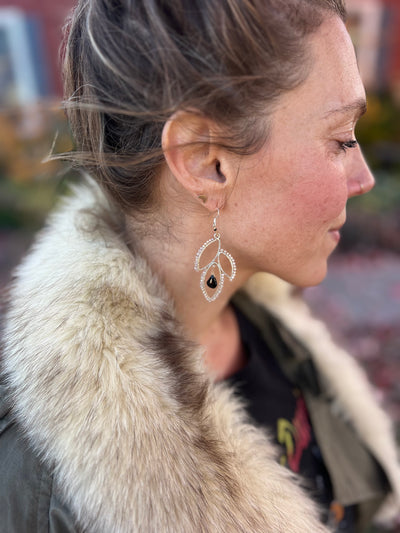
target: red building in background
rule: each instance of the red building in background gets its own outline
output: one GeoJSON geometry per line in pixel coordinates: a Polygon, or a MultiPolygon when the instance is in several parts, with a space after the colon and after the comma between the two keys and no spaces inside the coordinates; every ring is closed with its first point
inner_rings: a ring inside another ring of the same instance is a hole
{"type": "MultiPolygon", "coordinates": [[[[4,56],[8,61],[8,75],[13,77],[14,82],[17,75],[23,80],[25,75],[26,83],[29,84],[26,71],[18,75],[17,71],[27,54],[30,61],[34,63],[35,75],[39,80],[40,90],[35,89],[39,97],[46,96],[60,96],[62,92],[62,87],[59,64],[59,50],[62,37],[62,27],[69,12],[74,4],[74,0],[11,0],[0,0],[0,55],[0,89],[3,93],[2,103],[7,105],[7,99],[4,95],[5,86],[4,56]],[[21,39],[21,26],[25,27],[26,39],[21,39]],[[24,50],[22,41],[28,43],[24,50]]],[[[17,97],[15,102],[10,103],[19,103],[17,97]]]]}
{"type": "Polygon", "coordinates": [[[389,90],[400,100],[400,0],[347,0],[347,6],[349,15],[348,27],[356,47],[360,69],[366,87],[370,90],[384,91],[389,90]]]}
{"type": "Polygon", "coordinates": [[[383,34],[383,39],[388,52],[388,67],[387,71],[388,75],[388,84],[397,95],[398,100],[400,101],[400,0],[382,0],[387,12],[387,19],[383,34]]]}

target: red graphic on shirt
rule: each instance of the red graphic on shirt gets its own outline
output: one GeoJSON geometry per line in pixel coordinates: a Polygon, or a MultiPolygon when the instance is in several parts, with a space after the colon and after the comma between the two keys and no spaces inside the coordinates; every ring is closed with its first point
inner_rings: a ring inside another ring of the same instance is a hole
{"type": "Polygon", "coordinates": [[[307,414],[307,409],[304,399],[301,395],[297,400],[295,414],[292,422],[285,419],[278,419],[277,425],[278,432],[277,436],[278,442],[284,446],[286,451],[286,455],[282,455],[280,462],[284,465],[288,465],[293,472],[299,473],[301,459],[304,451],[309,446],[311,439],[311,429],[307,414]]]}

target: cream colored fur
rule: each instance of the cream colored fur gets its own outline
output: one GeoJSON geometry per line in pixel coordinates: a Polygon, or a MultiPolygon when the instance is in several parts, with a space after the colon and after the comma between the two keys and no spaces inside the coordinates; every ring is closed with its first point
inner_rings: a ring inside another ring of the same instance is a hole
{"type": "MultiPolygon", "coordinates": [[[[249,424],[242,408],[226,386],[212,384],[203,367],[201,349],[184,337],[165,292],[141,258],[134,255],[124,243],[122,222],[94,185],[77,188],[74,194],[52,218],[33,249],[18,269],[5,331],[5,368],[14,396],[16,416],[34,447],[54,471],[55,482],[85,531],[98,533],[157,532],[259,532],[290,533],[327,531],[318,521],[316,510],[289,472],[276,463],[276,451],[264,434],[249,424]]],[[[332,344],[323,327],[310,318],[305,308],[297,312],[285,287],[285,312],[276,293],[272,308],[291,322],[291,328],[314,347],[316,362],[346,412],[356,420],[362,413],[359,430],[393,475],[394,486],[399,494],[399,479],[395,464],[395,451],[389,437],[389,423],[376,405],[360,371],[349,357],[332,344]],[[356,380],[364,402],[351,393],[352,375],[356,380]],[[310,332],[318,324],[317,338],[310,332]],[[382,435],[371,435],[378,428],[382,435]]],[[[254,279],[257,288],[271,286],[269,277],[254,279]]]]}

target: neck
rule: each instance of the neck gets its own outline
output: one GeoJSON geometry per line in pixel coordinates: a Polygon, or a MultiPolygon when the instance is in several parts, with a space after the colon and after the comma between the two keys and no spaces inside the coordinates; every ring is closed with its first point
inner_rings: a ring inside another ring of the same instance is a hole
{"type": "MultiPolygon", "coordinates": [[[[160,278],[166,287],[174,302],[177,318],[184,326],[191,337],[202,344],[207,344],[206,339],[210,340],[210,332],[218,330],[218,324],[223,323],[224,314],[233,295],[247,280],[252,273],[240,269],[240,264],[237,265],[237,275],[231,283],[226,277],[222,292],[214,302],[207,302],[200,288],[200,281],[201,273],[194,271],[194,262],[196,254],[201,245],[212,236],[212,215],[206,215],[203,210],[199,215],[183,216],[179,221],[180,232],[168,225],[169,231],[165,230],[165,223],[159,231],[155,229],[150,235],[139,231],[140,239],[133,237],[140,252],[147,260],[151,268],[160,278]]],[[[136,221],[130,219],[127,224],[128,232],[132,236],[137,235],[136,221]]],[[[153,229],[157,227],[156,223],[152,225],[153,229]]]]}

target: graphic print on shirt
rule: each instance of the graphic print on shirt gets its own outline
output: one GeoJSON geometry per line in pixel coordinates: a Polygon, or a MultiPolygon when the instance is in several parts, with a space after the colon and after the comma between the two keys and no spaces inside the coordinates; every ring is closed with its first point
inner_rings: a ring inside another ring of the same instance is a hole
{"type": "Polygon", "coordinates": [[[285,453],[281,455],[280,460],[281,464],[289,467],[291,471],[298,473],[300,470],[300,464],[303,453],[309,446],[311,439],[311,427],[308,420],[306,404],[303,397],[299,396],[296,402],[296,406],[293,421],[282,418],[277,419],[277,436],[278,442],[285,448],[285,453]]]}

